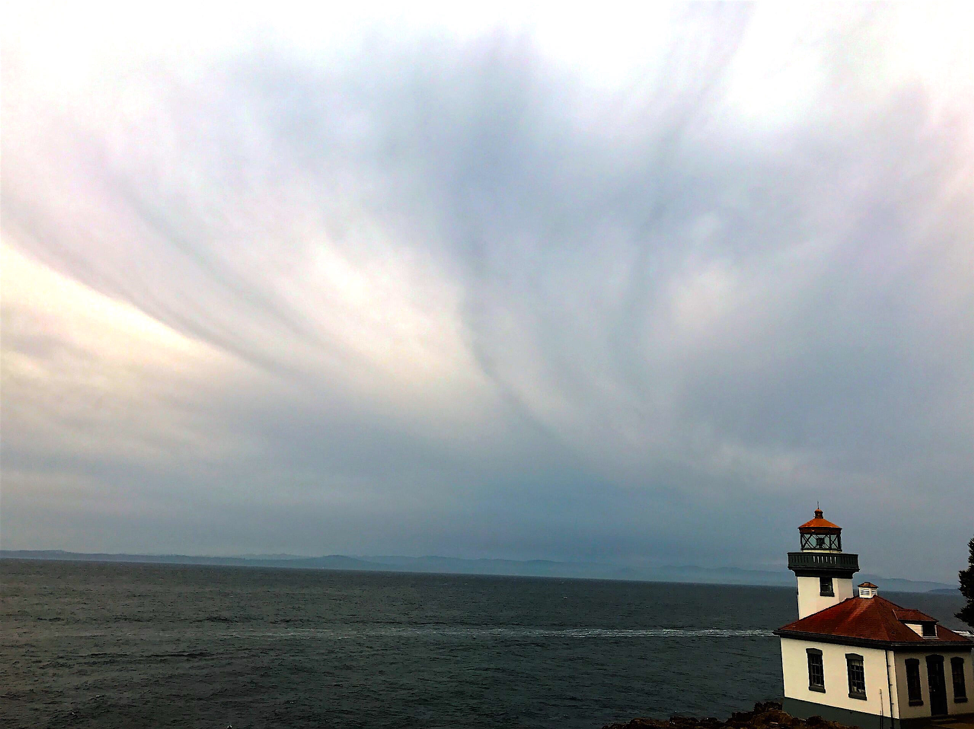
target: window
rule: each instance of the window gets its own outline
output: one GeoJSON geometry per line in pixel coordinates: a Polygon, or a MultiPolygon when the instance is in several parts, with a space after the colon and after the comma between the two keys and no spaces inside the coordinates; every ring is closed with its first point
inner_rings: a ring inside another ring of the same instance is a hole
{"type": "Polygon", "coordinates": [[[809,690],[821,692],[825,693],[823,659],[821,650],[815,649],[806,649],[807,656],[809,683],[809,690]]]}
{"type": "Polygon", "coordinates": [[[936,638],[937,634],[936,629],[936,625],[933,623],[922,623],[922,637],[936,638]]]}
{"type": "Polygon", "coordinates": [[[953,682],[954,700],[957,703],[962,703],[967,701],[964,667],[964,659],[961,657],[951,658],[951,669],[953,682]]]}
{"type": "Polygon", "coordinates": [[[801,550],[820,550],[841,551],[841,538],[839,534],[821,535],[801,534],[801,550]]]}
{"type": "Polygon", "coordinates": [[[850,698],[862,699],[866,699],[865,682],[863,662],[863,656],[856,654],[846,654],[848,676],[849,692],[850,698]]]}
{"type": "Polygon", "coordinates": [[[921,691],[920,664],[918,659],[908,659],[905,661],[909,706],[917,706],[923,704],[921,691]]]}
{"type": "Polygon", "coordinates": [[[833,582],[831,577],[820,577],[820,596],[827,596],[831,597],[834,596],[833,586],[833,582]]]}

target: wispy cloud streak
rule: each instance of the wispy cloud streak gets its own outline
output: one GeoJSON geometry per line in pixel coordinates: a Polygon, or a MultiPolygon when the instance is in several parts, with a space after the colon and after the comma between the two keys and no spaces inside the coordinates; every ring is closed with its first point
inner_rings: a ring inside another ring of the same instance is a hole
{"type": "Polygon", "coordinates": [[[87,19],[92,38],[53,47],[54,21],[25,14],[4,52],[2,223],[4,254],[4,546],[231,552],[385,552],[750,563],[778,561],[796,520],[816,499],[827,503],[878,571],[946,578],[962,555],[972,504],[974,234],[974,64],[948,6],[828,9],[682,5],[650,11],[642,38],[603,18],[585,26],[545,15],[403,20],[404,26],[352,14],[317,38],[292,17],[239,19],[211,37],[192,27],[176,32],[171,45],[132,16],[119,37],[87,19]],[[893,523],[904,542],[886,543],[893,523]],[[742,522],[754,537],[738,543],[742,522]]]}

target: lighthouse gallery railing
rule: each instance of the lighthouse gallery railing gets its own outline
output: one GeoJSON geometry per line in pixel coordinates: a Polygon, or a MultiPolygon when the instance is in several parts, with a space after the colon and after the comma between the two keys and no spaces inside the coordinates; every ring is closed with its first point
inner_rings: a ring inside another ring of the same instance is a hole
{"type": "Polygon", "coordinates": [[[846,553],[807,552],[788,552],[788,567],[792,570],[822,572],[853,573],[859,570],[858,554],[846,553]]]}

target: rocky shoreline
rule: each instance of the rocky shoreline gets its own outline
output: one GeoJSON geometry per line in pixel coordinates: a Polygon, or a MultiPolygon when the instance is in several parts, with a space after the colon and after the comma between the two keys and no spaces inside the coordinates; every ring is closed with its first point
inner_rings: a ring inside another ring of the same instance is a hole
{"type": "Polygon", "coordinates": [[[602,729],[806,729],[849,729],[843,725],[828,721],[816,716],[804,720],[793,717],[781,710],[781,704],[776,702],[756,703],[752,712],[736,712],[726,721],[721,721],[715,718],[697,718],[674,716],[667,720],[640,718],[636,718],[627,723],[616,723],[605,725],[602,729]]]}

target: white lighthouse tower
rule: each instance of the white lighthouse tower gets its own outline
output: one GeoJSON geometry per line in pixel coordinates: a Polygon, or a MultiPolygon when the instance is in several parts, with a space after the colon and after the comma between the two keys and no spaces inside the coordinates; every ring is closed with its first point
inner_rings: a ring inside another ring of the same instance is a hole
{"type": "Polygon", "coordinates": [[[801,552],[788,552],[788,567],[797,575],[798,589],[798,604],[799,620],[853,597],[853,574],[859,570],[857,554],[843,553],[841,547],[841,528],[824,518],[821,508],[816,508],[814,518],[800,526],[801,552]]]}

